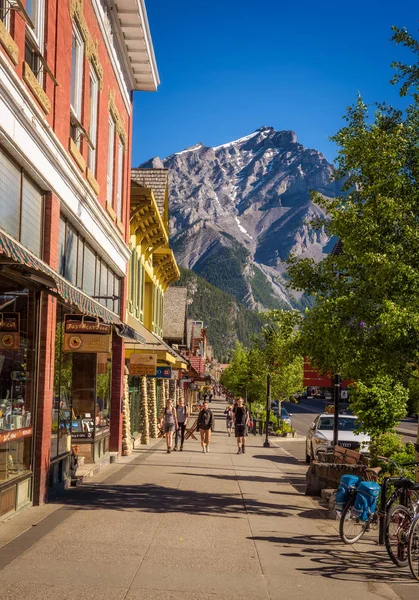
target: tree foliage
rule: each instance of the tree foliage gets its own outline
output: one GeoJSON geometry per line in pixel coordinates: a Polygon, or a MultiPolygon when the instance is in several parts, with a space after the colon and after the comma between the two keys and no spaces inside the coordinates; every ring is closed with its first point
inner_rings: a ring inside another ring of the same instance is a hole
{"type": "Polygon", "coordinates": [[[351,407],[353,412],[360,418],[362,430],[367,432],[373,437],[377,437],[382,433],[392,431],[403,417],[406,415],[406,408],[408,397],[408,391],[402,384],[395,382],[388,376],[383,376],[371,381],[368,385],[360,381],[351,386],[351,407]]]}
{"type": "MultiPolygon", "coordinates": [[[[392,83],[401,84],[400,95],[410,97],[410,103],[404,111],[382,104],[376,104],[373,112],[359,96],[355,105],[347,109],[346,123],[332,139],[338,146],[337,166],[334,178],[345,179],[342,195],[331,200],[315,193],[314,200],[325,209],[329,217],[325,225],[327,232],[341,241],[341,253],[334,253],[318,264],[309,259],[290,258],[289,271],[292,286],[315,296],[315,305],[306,312],[301,334],[302,349],[321,370],[341,373],[344,377],[363,382],[357,388],[355,401],[370,431],[389,427],[391,409],[401,416],[407,399],[399,384],[418,369],[419,360],[419,66],[393,63],[396,72],[392,83]],[[383,408],[388,416],[380,421],[383,408]],[[371,400],[375,406],[367,406],[371,400]]],[[[394,28],[393,41],[410,49],[415,55],[419,56],[419,44],[407,31],[394,28]]]]}
{"type": "Polygon", "coordinates": [[[271,374],[271,396],[276,399],[287,400],[295,392],[301,390],[303,383],[303,363],[302,358],[298,351],[298,328],[301,321],[301,315],[295,311],[288,311],[274,310],[265,314],[266,322],[260,335],[254,338],[251,348],[247,350],[242,344],[236,344],[229,367],[224,372],[220,382],[236,395],[243,395],[245,388],[249,398],[254,401],[263,402],[266,397],[266,390],[267,374],[271,374]]]}

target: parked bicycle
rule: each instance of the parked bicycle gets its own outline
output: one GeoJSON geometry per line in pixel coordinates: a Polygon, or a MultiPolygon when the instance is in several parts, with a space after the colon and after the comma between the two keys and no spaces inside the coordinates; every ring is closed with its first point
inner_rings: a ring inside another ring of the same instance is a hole
{"type": "Polygon", "coordinates": [[[412,522],[411,527],[409,532],[408,547],[408,560],[409,566],[413,576],[419,581],[419,514],[417,514],[412,522]]]}
{"type": "MultiPolygon", "coordinates": [[[[352,475],[343,475],[336,496],[336,508],[342,510],[339,526],[339,533],[343,543],[352,544],[360,540],[367,531],[379,528],[380,522],[383,529],[385,546],[392,561],[398,566],[406,566],[408,562],[409,534],[413,520],[419,513],[419,485],[410,478],[401,476],[385,478],[382,486],[372,481],[363,481],[360,477],[352,475]],[[379,508],[376,507],[380,495],[380,501],[379,508]]],[[[419,462],[410,463],[399,466],[391,460],[401,471],[401,467],[418,466],[419,462]]],[[[411,546],[415,548],[415,541],[411,546]]],[[[417,530],[419,537],[419,524],[417,530]]]]}

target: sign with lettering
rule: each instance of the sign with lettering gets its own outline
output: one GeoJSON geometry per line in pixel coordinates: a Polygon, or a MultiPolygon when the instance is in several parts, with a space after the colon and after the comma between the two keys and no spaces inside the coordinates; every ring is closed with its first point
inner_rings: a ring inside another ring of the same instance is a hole
{"type": "Polygon", "coordinates": [[[129,369],[130,375],[144,376],[156,374],[157,356],[154,354],[149,354],[133,353],[130,357],[130,365],[129,369]]]}
{"type": "Polygon", "coordinates": [[[20,313],[0,313],[0,350],[20,350],[20,313]]]}
{"type": "Polygon", "coordinates": [[[172,369],[169,367],[157,367],[155,377],[157,378],[166,379],[170,379],[172,376],[172,369]]]}
{"type": "Polygon", "coordinates": [[[9,430],[5,432],[3,430],[0,434],[0,444],[4,444],[3,443],[17,440],[31,436],[33,432],[32,427],[25,428],[17,429],[13,430],[9,430]]]}
{"type": "Polygon", "coordinates": [[[98,318],[80,315],[65,315],[64,330],[64,339],[63,352],[70,352],[97,353],[111,353],[111,324],[101,323],[98,318]]]}

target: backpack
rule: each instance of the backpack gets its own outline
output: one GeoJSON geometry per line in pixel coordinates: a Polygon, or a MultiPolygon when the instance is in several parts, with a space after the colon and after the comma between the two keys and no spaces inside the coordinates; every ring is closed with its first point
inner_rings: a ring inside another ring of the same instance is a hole
{"type": "Polygon", "coordinates": [[[363,522],[367,521],[370,515],[376,511],[378,497],[381,489],[379,483],[367,481],[362,481],[358,487],[353,510],[355,516],[363,522]]]}
{"type": "Polygon", "coordinates": [[[349,498],[350,488],[357,488],[361,481],[361,477],[354,475],[350,474],[346,474],[341,477],[339,486],[336,492],[336,512],[342,512],[349,498]]]}

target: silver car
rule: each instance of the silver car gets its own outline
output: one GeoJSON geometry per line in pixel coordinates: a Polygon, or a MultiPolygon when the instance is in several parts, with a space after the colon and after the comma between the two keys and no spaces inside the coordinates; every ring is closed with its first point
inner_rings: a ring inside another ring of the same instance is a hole
{"type": "MultiPolygon", "coordinates": [[[[307,434],[306,441],[306,464],[312,460],[316,460],[318,452],[325,449],[333,444],[334,414],[324,413],[317,416],[315,420],[311,425],[307,434]]],[[[356,416],[339,414],[338,419],[338,445],[342,447],[347,448],[361,452],[368,452],[370,440],[370,436],[363,433],[358,433],[359,429],[359,422],[356,416]]]]}

